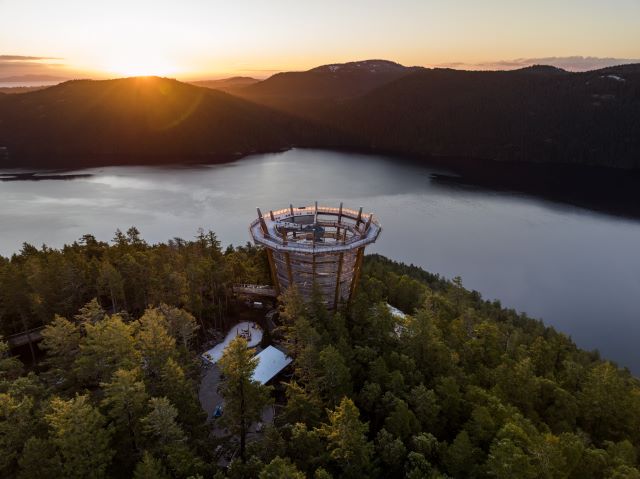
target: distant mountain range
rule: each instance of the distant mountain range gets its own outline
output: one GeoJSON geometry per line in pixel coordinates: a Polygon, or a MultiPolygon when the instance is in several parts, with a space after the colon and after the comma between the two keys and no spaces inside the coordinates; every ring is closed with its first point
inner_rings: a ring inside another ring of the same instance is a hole
{"type": "Polygon", "coordinates": [[[401,78],[413,72],[421,70],[421,68],[405,67],[397,63],[381,60],[368,60],[370,61],[354,62],[321,66],[304,72],[294,72],[278,73],[265,80],[251,85],[236,93],[276,105],[282,106],[310,100],[333,101],[356,97],[401,78]]]}
{"type": "Polygon", "coordinates": [[[0,77],[0,82],[10,82],[14,83],[23,82],[62,82],[68,80],[68,78],[56,76],[49,75],[33,74],[26,74],[22,75],[16,75],[4,77],[0,77]]]}
{"type": "Polygon", "coordinates": [[[7,146],[12,164],[104,163],[125,162],[127,156],[142,158],[147,162],[178,161],[181,157],[210,161],[256,151],[271,151],[294,146],[353,148],[440,159],[457,158],[519,162],[584,164],[625,168],[640,168],[640,65],[627,65],[574,74],[551,66],[537,66],[511,71],[470,71],[408,67],[381,59],[321,66],[305,72],[280,73],[262,81],[244,77],[187,84],[160,78],[139,78],[104,81],[73,81],[35,92],[16,95],[0,95],[0,146],[7,146]]]}
{"type": "Polygon", "coordinates": [[[251,77],[237,76],[229,78],[215,80],[195,81],[190,83],[197,86],[229,92],[260,82],[260,80],[251,77]]]}

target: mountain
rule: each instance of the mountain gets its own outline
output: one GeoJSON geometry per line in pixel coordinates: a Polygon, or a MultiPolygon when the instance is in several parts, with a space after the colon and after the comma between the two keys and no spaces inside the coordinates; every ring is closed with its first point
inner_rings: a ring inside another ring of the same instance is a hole
{"type": "Polygon", "coordinates": [[[41,90],[50,87],[48,86],[33,86],[29,87],[23,86],[17,87],[0,87],[0,93],[5,94],[18,94],[31,92],[41,90]]]}
{"type": "Polygon", "coordinates": [[[0,77],[0,82],[62,82],[68,80],[68,78],[61,77],[49,75],[29,74],[23,75],[17,75],[5,77],[0,77]]]}
{"type": "Polygon", "coordinates": [[[268,105],[273,105],[291,112],[310,105],[325,105],[329,102],[335,102],[363,95],[385,84],[403,77],[422,68],[416,67],[406,67],[397,63],[384,60],[368,60],[339,64],[324,65],[307,71],[278,73],[265,80],[249,86],[235,93],[245,98],[268,105]]]}
{"type": "Polygon", "coordinates": [[[545,75],[564,75],[569,73],[568,71],[561,68],[549,65],[531,65],[531,66],[520,68],[522,69],[515,70],[522,74],[545,75]]]}
{"type": "MultiPolygon", "coordinates": [[[[133,78],[103,81],[77,80],[22,95],[0,95],[0,146],[8,147],[10,160],[16,164],[44,166],[109,164],[136,161],[153,162],[216,161],[253,152],[274,151],[294,145],[306,147],[349,148],[406,155],[452,165],[459,159],[559,164],[569,164],[640,169],[640,64],[618,66],[576,74],[543,64],[512,71],[472,71],[407,67],[380,59],[342,64],[325,65],[305,72],[280,73],[262,81],[233,89],[233,94],[160,78],[133,78]]],[[[229,82],[237,85],[246,80],[235,80],[229,82]]]]}
{"type": "Polygon", "coordinates": [[[640,65],[624,65],[575,74],[553,66],[537,65],[510,71],[472,71],[408,67],[382,60],[365,61],[321,66],[305,72],[280,73],[234,93],[252,101],[330,126],[343,134],[327,140],[330,145],[443,159],[458,158],[524,162],[568,163],[640,169],[640,65]]]}
{"type": "Polygon", "coordinates": [[[8,147],[11,165],[44,167],[81,166],[134,162],[154,162],[214,161],[258,151],[276,151],[300,142],[313,143],[314,130],[303,121],[219,91],[201,88],[165,78],[143,77],[100,81],[82,80],[72,81],[39,91],[17,95],[0,96],[0,146],[8,147]]]}
{"type": "Polygon", "coordinates": [[[382,86],[367,94],[339,104],[324,119],[351,134],[353,143],[361,147],[414,155],[458,157],[518,161],[573,163],[631,168],[640,168],[640,65],[626,65],[582,73],[568,73],[552,69],[529,68],[515,71],[477,72],[440,69],[418,71],[382,86]]]}
{"type": "Polygon", "coordinates": [[[251,77],[237,76],[223,79],[198,81],[190,82],[193,85],[213,89],[229,92],[232,92],[256,83],[260,82],[260,80],[251,77]]]}

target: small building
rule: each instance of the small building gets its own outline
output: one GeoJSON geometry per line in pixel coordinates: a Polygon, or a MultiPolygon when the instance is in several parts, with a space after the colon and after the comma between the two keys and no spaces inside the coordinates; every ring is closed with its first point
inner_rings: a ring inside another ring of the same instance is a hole
{"type": "Polygon", "coordinates": [[[262,384],[266,384],[270,381],[286,368],[292,362],[292,358],[273,346],[270,345],[255,356],[259,361],[252,378],[262,384]]]}

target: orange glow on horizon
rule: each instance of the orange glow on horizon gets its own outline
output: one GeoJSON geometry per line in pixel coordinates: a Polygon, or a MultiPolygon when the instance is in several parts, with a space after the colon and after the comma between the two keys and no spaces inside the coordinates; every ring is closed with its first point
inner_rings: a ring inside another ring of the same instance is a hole
{"type": "Polygon", "coordinates": [[[116,57],[109,59],[95,69],[97,71],[105,74],[129,77],[136,76],[174,76],[181,73],[181,69],[176,65],[159,55],[139,54],[132,54],[121,54],[116,57]]]}

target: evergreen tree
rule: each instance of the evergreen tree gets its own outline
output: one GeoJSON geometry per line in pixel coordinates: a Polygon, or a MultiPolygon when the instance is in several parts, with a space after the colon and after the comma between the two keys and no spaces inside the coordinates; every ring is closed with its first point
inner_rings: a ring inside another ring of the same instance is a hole
{"type": "Polygon", "coordinates": [[[193,315],[182,309],[169,306],[166,304],[161,304],[158,309],[165,318],[167,322],[168,333],[180,344],[185,351],[188,351],[199,327],[196,320],[193,315]]]}
{"type": "MultiPolygon", "coordinates": [[[[136,323],[136,331],[135,336],[136,342],[136,346],[140,353],[142,360],[144,373],[150,379],[152,383],[158,380],[162,369],[165,365],[168,359],[172,357],[175,353],[175,339],[169,335],[168,328],[168,323],[164,315],[158,309],[147,309],[144,314],[136,323]]],[[[153,384],[149,385],[153,388],[153,384]]]]}
{"type": "Polygon", "coordinates": [[[161,461],[153,457],[149,452],[145,451],[140,462],[136,465],[133,476],[133,479],[168,479],[171,477],[167,474],[166,470],[161,461]]]}
{"type": "Polygon", "coordinates": [[[376,437],[376,451],[380,459],[388,470],[395,475],[400,475],[406,458],[407,450],[403,442],[399,438],[395,437],[385,429],[383,427],[378,433],[376,437]]]}
{"type": "Polygon", "coordinates": [[[253,351],[248,348],[246,339],[237,336],[227,347],[218,363],[224,378],[221,385],[221,392],[225,402],[225,410],[222,422],[229,427],[232,432],[240,437],[240,459],[245,462],[246,436],[251,423],[260,419],[263,409],[270,401],[269,388],[253,380],[253,374],[257,365],[257,361],[253,356],[253,351]]]}
{"type": "Polygon", "coordinates": [[[112,431],[106,424],[106,420],[98,410],[89,403],[88,395],[78,395],[68,401],[55,397],[50,401],[50,412],[44,416],[49,426],[51,440],[59,452],[62,462],[62,469],[64,477],[81,479],[86,478],[93,478],[97,479],[105,477],[114,452],[110,447],[110,442],[112,431]]]}
{"type": "Polygon", "coordinates": [[[29,396],[25,396],[8,393],[0,393],[0,476],[11,476],[16,472],[17,461],[20,456],[23,447],[26,441],[32,433],[36,425],[36,421],[34,417],[34,400],[29,396]]]}
{"type": "Polygon", "coordinates": [[[292,381],[286,384],[286,402],[282,416],[282,421],[292,424],[300,422],[313,426],[319,422],[322,414],[322,401],[315,393],[310,392],[295,381],[292,381]]]}
{"type": "Polygon", "coordinates": [[[305,479],[305,475],[300,471],[287,459],[283,459],[279,457],[276,457],[260,471],[259,479],[305,479]]]}
{"type": "Polygon", "coordinates": [[[82,325],[89,324],[95,324],[104,319],[106,314],[104,310],[100,305],[97,300],[97,298],[94,298],[79,309],[78,314],[74,317],[77,322],[82,325]]]}
{"type": "Polygon", "coordinates": [[[373,445],[367,441],[368,424],[359,421],[359,411],[351,399],[344,397],[334,411],[329,411],[329,423],[322,425],[320,431],[327,441],[327,447],[331,456],[340,466],[345,477],[367,477],[367,472],[371,466],[370,461],[373,450],[373,445]]]}
{"type": "Polygon", "coordinates": [[[177,420],[178,413],[176,409],[167,398],[161,397],[160,398],[154,397],[149,400],[149,406],[150,410],[149,414],[142,419],[143,431],[158,447],[159,452],[171,444],[185,441],[185,435],[177,420]]]}
{"type": "Polygon", "coordinates": [[[144,383],[140,379],[138,370],[128,370],[119,369],[114,373],[110,382],[101,384],[104,393],[104,397],[101,404],[107,411],[108,417],[112,419],[119,439],[118,446],[126,451],[137,451],[140,444],[140,420],[144,414],[148,399],[144,383]]]}
{"type": "Polygon", "coordinates": [[[0,341],[0,384],[17,378],[21,374],[23,369],[22,364],[17,357],[11,356],[8,344],[4,341],[0,341]]]}
{"type": "Polygon", "coordinates": [[[319,390],[326,399],[327,404],[332,407],[338,404],[343,397],[349,395],[352,390],[350,371],[345,360],[338,350],[330,344],[320,352],[319,357],[320,375],[318,379],[319,385],[319,390]]]}
{"type": "Polygon", "coordinates": [[[20,468],[17,478],[22,479],[31,479],[35,478],[42,479],[58,479],[64,476],[61,458],[57,448],[54,444],[52,440],[31,436],[24,444],[21,456],[18,461],[20,468]]]}
{"type": "Polygon", "coordinates": [[[41,346],[47,353],[46,364],[51,368],[47,374],[51,379],[54,384],[59,384],[61,380],[67,386],[76,382],[73,373],[73,365],[77,358],[80,349],[81,333],[80,328],[63,317],[56,315],[51,323],[43,329],[41,346]]]}
{"type": "Polygon", "coordinates": [[[125,323],[120,316],[114,315],[105,318],[94,325],[90,324],[85,324],[86,336],[82,338],[79,344],[79,354],[75,363],[75,371],[79,378],[89,385],[97,385],[101,382],[107,382],[117,369],[131,369],[139,363],[139,356],[136,350],[131,326],[125,323]]]}

